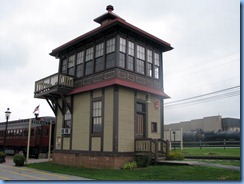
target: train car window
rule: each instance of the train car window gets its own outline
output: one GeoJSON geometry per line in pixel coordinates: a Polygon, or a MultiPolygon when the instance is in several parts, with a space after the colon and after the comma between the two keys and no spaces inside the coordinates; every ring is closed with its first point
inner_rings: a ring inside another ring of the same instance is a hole
{"type": "Polygon", "coordinates": [[[31,136],[34,136],[34,129],[31,129],[31,136]]]}
{"type": "Polygon", "coordinates": [[[48,134],[48,129],[43,129],[43,135],[47,136],[48,134]]]}
{"type": "Polygon", "coordinates": [[[36,128],[36,135],[40,135],[40,129],[38,128],[36,128]]]}
{"type": "Polygon", "coordinates": [[[19,131],[19,135],[22,136],[23,134],[23,130],[21,128],[19,131]]]}
{"type": "Polygon", "coordinates": [[[24,131],[24,136],[28,136],[28,130],[26,128],[24,131]]]}

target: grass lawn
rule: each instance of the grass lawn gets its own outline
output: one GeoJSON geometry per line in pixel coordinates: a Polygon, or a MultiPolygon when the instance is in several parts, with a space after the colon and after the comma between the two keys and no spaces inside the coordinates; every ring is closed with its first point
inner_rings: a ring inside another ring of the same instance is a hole
{"type": "Polygon", "coordinates": [[[108,169],[96,169],[76,167],[66,166],[61,165],[47,162],[40,163],[30,164],[26,167],[28,167],[65,174],[78,176],[98,180],[151,180],[158,181],[156,180],[167,181],[189,181],[193,180],[204,181],[214,181],[225,180],[229,181],[236,180],[240,180],[240,171],[222,169],[218,168],[207,167],[197,166],[177,166],[169,165],[151,166],[143,168],[140,168],[132,170],[108,169]]]}

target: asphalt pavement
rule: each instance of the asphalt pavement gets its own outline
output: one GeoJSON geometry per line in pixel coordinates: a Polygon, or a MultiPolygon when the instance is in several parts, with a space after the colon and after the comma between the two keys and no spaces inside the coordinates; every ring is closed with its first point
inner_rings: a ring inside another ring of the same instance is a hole
{"type": "MultiPolygon", "coordinates": [[[[68,175],[63,174],[59,174],[51,172],[43,171],[31,168],[25,167],[16,167],[11,156],[7,156],[6,158],[6,162],[0,164],[0,180],[8,180],[21,181],[26,180],[24,181],[43,180],[62,180],[66,181],[89,180],[91,179],[86,178],[68,175]]],[[[46,162],[49,160],[47,159],[29,159],[28,163],[46,162]]]]}

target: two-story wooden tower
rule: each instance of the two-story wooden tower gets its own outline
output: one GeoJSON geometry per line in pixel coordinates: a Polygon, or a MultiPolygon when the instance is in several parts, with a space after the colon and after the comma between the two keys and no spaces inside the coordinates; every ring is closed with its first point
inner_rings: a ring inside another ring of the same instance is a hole
{"type": "Polygon", "coordinates": [[[53,161],[59,163],[70,165],[77,165],[89,167],[107,167],[118,168],[124,163],[134,159],[136,143],[136,139],[158,139],[163,138],[164,115],[163,108],[164,99],[169,97],[164,93],[163,82],[163,60],[162,53],[173,49],[170,44],[130,24],[120,17],[112,12],[114,6],[108,5],[106,13],[93,20],[101,25],[99,27],[68,42],[53,50],[50,54],[59,60],[59,64],[58,73],[37,81],[35,85],[34,97],[46,99],[57,118],[55,141],[55,148],[53,154],[53,161]]]}

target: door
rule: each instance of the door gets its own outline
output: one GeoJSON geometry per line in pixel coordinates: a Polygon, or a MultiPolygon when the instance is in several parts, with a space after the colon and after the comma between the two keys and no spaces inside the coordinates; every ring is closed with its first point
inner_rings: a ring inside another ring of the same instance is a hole
{"type": "Polygon", "coordinates": [[[145,132],[144,134],[145,130],[145,127],[144,114],[137,113],[136,117],[135,128],[135,138],[144,138],[145,136],[145,132]]]}

